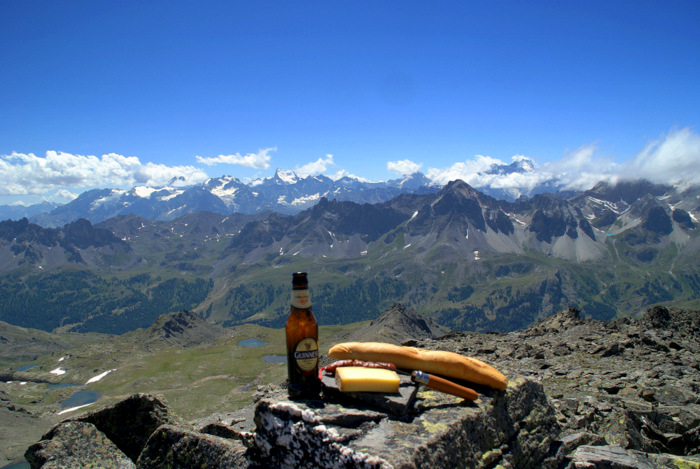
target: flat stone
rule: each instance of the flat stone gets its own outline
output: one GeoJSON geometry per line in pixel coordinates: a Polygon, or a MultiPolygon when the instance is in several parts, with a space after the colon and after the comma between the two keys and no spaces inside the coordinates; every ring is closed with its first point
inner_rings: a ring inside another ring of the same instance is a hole
{"type": "Polygon", "coordinates": [[[576,469],[599,468],[632,469],[654,469],[656,466],[651,463],[648,459],[640,454],[629,453],[621,447],[616,445],[606,446],[586,446],[584,445],[577,448],[573,455],[571,464],[567,467],[576,469]]]}
{"type": "Polygon", "coordinates": [[[409,412],[416,397],[418,387],[407,375],[399,375],[400,379],[400,385],[397,393],[346,392],[341,392],[336,383],[334,377],[324,374],[321,381],[323,391],[324,399],[340,402],[354,401],[356,404],[361,403],[368,406],[397,415],[403,415],[409,412]]]}
{"type": "Polygon", "coordinates": [[[558,425],[540,384],[521,377],[516,377],[509,382],[507,390],[483,393],[477,401],[467,402],[456,397],[428,390],[419,390],[415,412],[401,417],[389,414],[370,413],[365,409],[328,401],[314,402],[311,406],[304,403],[264,399],[256,407],[256,431],[246,443],[252,463],[266,467],[367,467],[438,468],[473,467],[502,464],[512,467],[555,467],[554,459],[548,460],[553,435],[559,433],[558,425]],[[358,415],[344,423],[331,416],[348,415],[358,415]]]}

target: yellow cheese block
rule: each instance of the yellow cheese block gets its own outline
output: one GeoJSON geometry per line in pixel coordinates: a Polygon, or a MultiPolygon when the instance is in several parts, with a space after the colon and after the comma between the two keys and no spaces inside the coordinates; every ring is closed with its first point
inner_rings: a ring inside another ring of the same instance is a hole
{"type": "Polygon", "coordinates": [[[400,384],[400,379],[398,375],[395,371],[385,369],[358,367],[340,367],[336,369],[335,380],[339,389],[344,392],[378,392],[393,393],[397,392],[400,384]]]}

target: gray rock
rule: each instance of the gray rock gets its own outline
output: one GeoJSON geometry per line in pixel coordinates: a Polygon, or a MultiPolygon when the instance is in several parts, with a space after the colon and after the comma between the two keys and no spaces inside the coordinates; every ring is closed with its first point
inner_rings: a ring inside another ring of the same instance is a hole
{"type": "Polygon", "coordinates": [[[471,333],[452,333],[449,341],[419,341],[419,347],[454,351],[479,358],[478,351],[484,348],[484,339],[498,351],[483,359],[497,368],[512,371],[542,382],[562,429],[561,439],[571,434],[589,433],[605,439],[606,443],[651,454],[698,455],[700,450],[700,371],[697,358],[700,353],[700,312],[676,310],[656,307],[637,318],[627,318],[606,322],[578,318],[575,310],[569,309],[534,324],[528,329],[511,333],[478,337],[471,333]],[[563,343],[570,350],[570,354],[550,353],[564,350],[563,343]],[[542,357],[536,361],[529,359],[536,356],[542,357]]]}
{"type": "Polygon", "coordinates": [[[92,424],[103,433],[122,451],[135,462],[152,433],[163,424],[173,423],[175,419],[169,413],[167,404],[163,398],[145,394],[135,394],[113,405],[74,419],[92,424]]]}
{"type": "Polygon", "coordinates": [[[107,469],[131,469],[137,466],[112,442],[92,424],[84,422],[68,421],[59,424],[42,437],[41,441],[29,447],[25,454],[25,458],[30,464],[33,469],[49,469],[87,467],[97,467],[107,469]]]}
{"type": "Polygon", "coordinates": [[[199,467],[222,468],[236,469],[249,467],[249,463],[245,456],[246,448],[238,441],[232,440],[191,431],[169,425],[163,425],[155,431],[148,441],[137,462],[137,468],[142,469],[160,469],[164,467],[174,469],[179,468],[186,469],[199,467]]]}
{"type": "Polygon", "coordinates": [[[671,322],[672,318],[671,314],[668,309],[662,306],[654,306],[647,311],[643,318],[644,321],[654,328],[662,328],[667,326],[671,322]]]}
{"type": "Polygon", "coordinates": [[[601,436],[585,432],[567,435],[560,440],[560,447],[558,451],[558,459],[563,460],[570,456],[572,452],[576,450],[578,447],[586,445],[589,446],[598,446],[605,445],[605,439],[601,436]]]}
{"type": "Polygon", "coordinates": [[[264,399],[256,407],[256,431],[245,440],[252,462],[262,467],[371,467],[434,468],[485,467],[500,464],[510,467],[556,467],[556,459],[550,455],[559,428],[540,384],[521,377],[514,377],[505,392],[486,392],[473,404],[454,397],[428,390],[420,390],[416,412],[400,418],[359,408],[355,409],[331,402],[315,401],[309,403],[264,399]]]}
{"type": "Polygon", "coordinates": [[[658,466],[651,463],[649,459],[639,454],[629,453],[619,446],[611,445],[613,446],[581,446],[576,450],[568,467],[568,468],[583,469],[653,469],[658,466]]]}

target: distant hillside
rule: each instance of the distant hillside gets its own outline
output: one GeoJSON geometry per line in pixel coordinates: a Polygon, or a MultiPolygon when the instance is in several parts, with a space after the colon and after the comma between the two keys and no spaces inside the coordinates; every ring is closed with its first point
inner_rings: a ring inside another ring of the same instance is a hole
{"type": "Polygon", "coordinates": [[[0,321],[0,361],[15,369],[21,364],[34,359],[38,356],[56,353],[60,353],[85,341],[94,340],[95,336],[83,338],[81,334],[58,335],[43,331],[16,326],[0,321]]]}
{"type": "Polygon", "coordinates": [[[178,312],[166,314],[159,317],[156,320],[146,331],[149,341],[161,344],[177,345],[185,347],[194,345],[209,344],[213,343],[227,335],[227,331],[221,327],[207,322],[199,316],[187,310],[182,310],[178,312]]]}
{"type": "Polygon", "coordinates": [[[435,339],[441,337],[450,332],[448,328],[441,326],[432,319],[424,317],[405,305],[396,303],[368,324],[354,332],[346,341],[375,342],[385,342],[399,345],[409,340],[428,339],[435,339]]]}
{"type": "Polygon", "coordinates": [[[110,231],[93,226],[89,221],[82,219],[67,224],[61,229],[46,229],[31,223],[25,218],[16,222],[8,220],[0,223],[0,273],[10,271],[28,263],[42,269],[69,264],[81,264],[86,266],[106,264],[116,268],[128,265],[136,261],[129,245],[118,238],[110,231]]]}
{"type": "Polygon", "coordinates": [[[614,185],[601,184],[568,200],[544,193],[510,202],[494,198],[458,180],[435,192],[402,194],[385,201],[371,204],[322,198],[312,207],[295,214],[271,212],[224,215],[208,211],[188,214],[171,221],[156,221],[136,215],[120,215],[93,226],[87,219],[50,229],[24,221],[0,223],[0,319],[14,324],[45,329],[120,333],[149,326],[161,314],[187,309],[215,324],[227,326],[251,323],[277,328],[285,324],[292,271],[308,271],[315,313],[320,325],[334,325],[373,320],[398,302],[452,330],[509,331],[522,328],[573,304],[586,316],[602,320],[631,314],[658,303],[690,308],[700,305],[700,244],[698,187],[674,188],[633,180],[614,185]]]}

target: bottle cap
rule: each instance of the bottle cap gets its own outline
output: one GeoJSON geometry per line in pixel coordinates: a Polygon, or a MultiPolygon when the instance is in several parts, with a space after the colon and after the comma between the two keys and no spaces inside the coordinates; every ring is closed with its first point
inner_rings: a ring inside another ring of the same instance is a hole
{"type": "Polygon", "coordinates": [[[308,286],[307,273],[305,272],[295,272],[297,273],[293,273],[293,277],[292,282],[293,287],[303,287],[308,286]]]}

